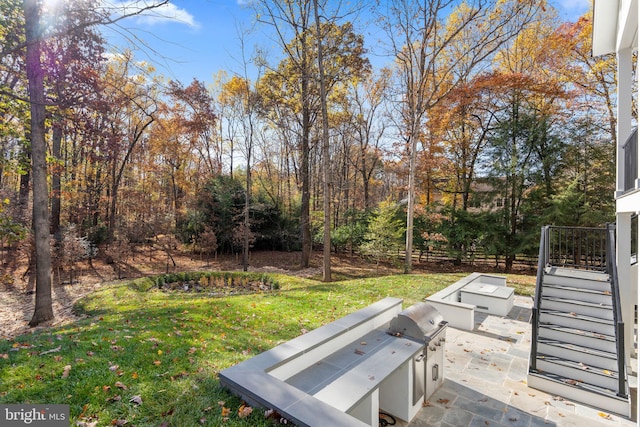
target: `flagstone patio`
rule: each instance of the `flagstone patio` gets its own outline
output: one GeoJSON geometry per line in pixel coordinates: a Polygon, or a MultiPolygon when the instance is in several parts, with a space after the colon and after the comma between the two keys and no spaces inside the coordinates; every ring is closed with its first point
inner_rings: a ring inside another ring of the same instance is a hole
{"type": "MultiPolygon", "coordinates": [[[[624,417],[602,411],[530,388],[526,384],[531,334],[530,318],[532,301],[530,297],[516,296],[514,307],[506,317],[502,317],[475,312],[475,330],[464,331],[450,327],[447,332],[445,364],[445,382],[432,397],[429,402],[408,425],[410,427],[455,427],[494,426],[517,427],[552,426],[607,426],[611,427],[636,426],[636,422],[624,417]]],[[[396,426],[408,426],[398,419],[396,426]]]]}

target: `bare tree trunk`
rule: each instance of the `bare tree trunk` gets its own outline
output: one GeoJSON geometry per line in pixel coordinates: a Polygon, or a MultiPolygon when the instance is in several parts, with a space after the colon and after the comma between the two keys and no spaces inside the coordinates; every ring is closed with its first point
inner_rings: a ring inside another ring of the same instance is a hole
{"type": "MultiPolygon", "coordinates": [[[[54,235],[57,242],[62,240],[60,229],[61,203],[61,168],[59,164],[56,164],[53,169],[52,176],[51,221],[51,233],[54,235]]],[[[59,122],[54,124],[52,136],[52,157],[57,161],[61,161],[61,146],[63,134],[62,127],[62,119],[58,117],[59,122]]]]}
{"type": "Polygon", "coordinates": [[[312,243],[311,238],[310,209],[310,146],[311,118],[309,94],[309,67],[307,63],[306,52],[303,52],[303,75],[301,84],[303,109],[302,116],[301,166],[302,189],[301,206],[301,236],[302,240],[301,263],[301,267],[305,268],[309,267],[312,243]]]}
{"type": "Polygon", "coordinates": [[[331,223],[330,188],[329,184],[330,176],[330,164],[328,119],[325,80],[323,62],[322,37],[320,27],[318,8],[318,1],[314,0],[314,7],[317,38],[318,59],[318,63],[322,118],[322,132],[323,176],[323,200],[324,222],[323,259],[323,282],[331,282],[331,223]]]}
{"type": "Polygon", "coordinates": [[[412,258],[413,242],[414,220],[415,194],[415,177],[417,141],[417,135],[413,132],[412,132],[410,144],[410,156],[409,175],[407,209],[407,220],[405,256],[404,273],[411,273],[412,269],[412,258]]]}
{"type": "Polygon", "coordinates": [[[44,73],[41,62],[40,13],[38,0],[24,0],[23,7],[25,18],[25,29],[27,48],[27,76],[29,83],[29,92],[31,119],[32,173],[33,177],[33,221],[35,240],[36,264],[36,285],[35,308],[34,313],[29,325],[35,326],[54,317],[52,306],[51,285],[51,258],[49,238],[49,220],[45,128],[44,73]]]}
{"type": "MultiPolygon", "coordinates": [[[[29,167],[31,163],[31,148],[27,144],[23,144],[19,157],[21,165],[25,167],[25,173],[21,174],[20,177],[18,198],[19,214],[19,221],[25,226],[29,225],[27,219],[28,219],[29,195],[30,191],[29,187],[31,178],[31,171],[29,167]]],[[[27,140],[31,140],[31,135],[27,134],[27,140]]]]}

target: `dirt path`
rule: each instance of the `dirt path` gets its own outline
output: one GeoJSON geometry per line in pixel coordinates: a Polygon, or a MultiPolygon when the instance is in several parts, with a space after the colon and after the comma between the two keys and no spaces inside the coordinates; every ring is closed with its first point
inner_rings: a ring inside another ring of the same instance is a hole
{"type": "MultiPolygon", "coordinates": [[[[79,318],[73,312],[73,305],[84,296],[105,286],[134,278],[174,271],[188,271],[211,270],[241,271],[242,267],[234,256],[210,260],[194,259],[187,254],[171,254],[177,265],[175,267],[161,251],[146,250],[138,252],[124,273],[125,279],[117,280],[114,269],[98,260],[80,266],[73,284],[65,283],[55,283],[52,290],[55,319],[35,328],[29,328],[28,323],[33,315],[35,296],[29,288],[29,284],[21,279],[26,267],[14,268],[11,274],[13,283],[9,285],[0,283],[0,340],[10,340],[20,335],[31,333],[45,328],[67,324],[79,318]]],[[[312,267],[302,270],[298,269],[299,253],[266,252],[253,255],[249,270],[254,271],[293,274],[303,277],[321,277],[321,254],[312,260],[312,267]]],[[[369,267],[360,260],[340,257],[336,257],[332,264],[344,271],[352,270],[353,275],[361,275],[369,267]]]]}
{"type": "MultiPolygon", "coordinates": [[[[78,319],[73,312],[73,306],[79,299],[105,286],[139,277],[177,271],[202,271],[209,270],[232,271],[242,271],[241,258],[230,256],[207,260],[198,257],[194,258],[188,253],[173,252],[170,259],[163,251],[149,247],[143,247],[136,250],[134,255],[121,273],[122,280],[117,278],[114,268],[99,259],[88,262],[78,263],[73,284],[57,282],[68,279],[68,273],[63,274],[62,279],[54,278],[53,299],[54,320],[32,329],[27,325],[33,315],[35,298],[30,285],[23,280],[27,262],[13,259],[11,267],[0,271],[0,279],[9,278],[11,280],[0,280],[0,340],[13,339],[17,336],[34,332],[41,329],[66,324],[78,319]]],[[[303,277],[322,278],[322,253],[315,253],[311,261],[311,268],[299,269],[300,254],[296,252],[259,252],[251,255],[249,271],[281,273],[303,277]]],[[[332,272],[344,279],[380,275],[397,274],[401,272],[400,268],[384,267],[376,268],[375,263],[370,263],[356,256],[332,255],[332,272]]],[[[447,263],[439,264],[431,262],[414,266],[415,273],[464,271],[465,267],[461,266],[454,267],[447,263]]],[[[479,271],[477,266],[466,266],[469,271],[479,271]]]]}

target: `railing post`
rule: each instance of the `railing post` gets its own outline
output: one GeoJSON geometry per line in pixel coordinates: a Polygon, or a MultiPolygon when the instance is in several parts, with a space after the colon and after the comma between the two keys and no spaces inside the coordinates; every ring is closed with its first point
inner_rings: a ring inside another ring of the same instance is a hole
{"type": "Polygon", "coordinates": [[[539,248],[538,267],[535,292],[532,310],[532,343],[531,348],[529,370],[532,371],[537,371],[537,347],[538,337],[539,315],[539,307],[542,289],[543,273],[545,268],[548,263],[550,250],[549,245],[549,226],[541,227],[540,245],[539,248]]]}
{"type": "Polygon", "coordinates": [[[613,301],[613,316],[615,324],[617,355],[618,381],[618,389],[617,396],[627,398],[626,381],[625,346],[624,339],[625,339],[624,326],[622,319],[621,306],[616,258],[616,247],[615,224],[607,224],[606,243],[606,270],[611,278],[611,290],[613,301]]]}

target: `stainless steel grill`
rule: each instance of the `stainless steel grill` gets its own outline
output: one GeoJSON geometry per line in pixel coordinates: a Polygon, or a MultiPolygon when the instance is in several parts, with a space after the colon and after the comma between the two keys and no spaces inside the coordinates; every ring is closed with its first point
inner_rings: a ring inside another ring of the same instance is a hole
{"type": "Polygon", "coordinates": [[[444,380],[444,344],[446,340],[446,331],[448,323],[434,306],[424,301],[407,308],[390,321],[388,333],[395,336],[407,338],[424,344],[423,350],[413,359],[413,402],[414,406],[421,398],[426,402],[444,380]]]}

